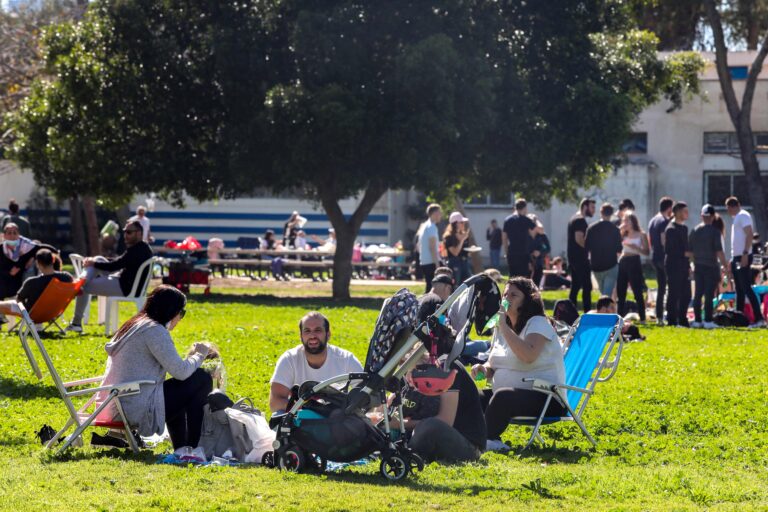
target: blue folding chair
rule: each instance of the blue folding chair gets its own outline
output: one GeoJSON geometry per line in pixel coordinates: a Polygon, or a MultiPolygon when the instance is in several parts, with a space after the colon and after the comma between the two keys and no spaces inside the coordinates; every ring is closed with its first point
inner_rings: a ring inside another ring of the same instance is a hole
{"type": "Polygon", "coordinates": [[[539,417],[512,417],[510,424],[532,426],[533,430],[530,439],[523,449],[527,449],[536,440],[544,443],[539,433],[540,426],[565,421],[574,421],[592,444],[597,445],[582,421],[582,415],[597,383],[607,381],[615,374],[620,358],[623,345],[622,331],[624,319],[614,314],[585,314],[580,317],[566,339],[564,345],[566,352],[564,358],[566,384],[555,384],[539,379],[524,379],[532,383],[533,389],[546,394],[547,398],[539,417]],[[548,407],[553,399],[562,404],[568,412],[565,417],[549,417],[545,416],[548,407]],[[612,354],[616,354],[611,361],[612,354]]]}

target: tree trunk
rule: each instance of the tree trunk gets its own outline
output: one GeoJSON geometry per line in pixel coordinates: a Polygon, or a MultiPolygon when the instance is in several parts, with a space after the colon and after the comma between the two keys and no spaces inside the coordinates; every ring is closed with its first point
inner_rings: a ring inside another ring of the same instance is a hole
{"type": "Polygon", "coordinates": [[[85,216],[87,233],[88,247],[89,245],[88,254],[91,256],[99,255],[101,251],[100,249],[99,228],[96,214],[95,199],[91,196],[84,196],[82,199],[83,208],[85,216]]]}
{"type": "Polygon", "coordinates": [[[334,256],[332,291],[334,300],[350,300],[350,287],[352,272],[352,255],[354,244],[362,224],[376,203],[388,188],[377,184],[370,184],[363,197],[355,211],[347,221],[338,203],[338,199],[333,192],[332,188],[324,184],[318,187],[322,205],[336,233],[336,248],[334,256]]]}
{"type": "Polygon", "coordinates": [[[71,239],[74,252],[81,255],[87,255],[87,248],[83,222],[82,212],[80,202],[75,196],[69,200],[71,239]]]}
{"type": "Polygon", "coordinates": [[[755,152],[753,132],[751,125],[751,109],[758,77],[762,70],[763,64],[768,54],[768,33],[761,41],[758,53],[750,67],[740,105],[736,96],[728,67],[728,51],[720,15],[714,0],[705,0],[705,6],[708,20],[711,26],[715,45],[716,67],[723,97],[739,142],[741,160],[749,190],[749,198],[753,208],[753,213],[757,227],[757,232],[764,233],[768,226],[768,212],[766,212],[766,200],[759,165],[755,152]]]}
{"type": "MultiPolygon", "coordinates": [[[[480,252],[470,253],[472,269],[473,274],[477,274],[483,271],[484,267],[482,263],[482,257],[480,252]]],[[[464,204],[460,197],[456,194],[454,197],[454,207],[465,217],[469,218],[465,213],[464,204]]],[[[476,246],[477,244],[474,230],[470,229],[468,239],[468,243],[472,246],[476,246]]]]}

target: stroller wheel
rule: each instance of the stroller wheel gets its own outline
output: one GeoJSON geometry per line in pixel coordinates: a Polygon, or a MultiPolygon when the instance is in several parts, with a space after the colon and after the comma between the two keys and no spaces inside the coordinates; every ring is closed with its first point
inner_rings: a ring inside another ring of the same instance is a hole
{"type": "Polygon", "coordinates": [[[313,454],[311,458],[313,465],[313,469],[321,473],[325,472],[327,468],[327,460],[323,457],[313,454]]]}
{"type": "Polygon", "coordinates": [[[275,452],[273,451],[269,451],[265,453],[264,454],[262,458],[262,465],[266,467],[273,468],[275,467],[275,452]]]}
{"type": "Polygon", "coordinates": [[[380,466],[380,473],[386,478],[391,481],[398,481],[407,476],[410,468],[410,464],[405,458],[400,455],[395,454],[387,457],[382,460],[380,466]]]}
{"type": "Polygon", "coordinates": [[[415,453],[411,453],[408,458],[410,463],[410,471],[413,472],[416,468],[419,471],[423,471],[424,465],[423,459],[419,455],[415,453]]]}
{"type": "Polygon", "coordinates": [[[282,453],[279,457],[279,466],[281,470],[293,472],[302,472],[305,468],[305,457],[303,451],[295,446],[291,446],[282,453]]]}

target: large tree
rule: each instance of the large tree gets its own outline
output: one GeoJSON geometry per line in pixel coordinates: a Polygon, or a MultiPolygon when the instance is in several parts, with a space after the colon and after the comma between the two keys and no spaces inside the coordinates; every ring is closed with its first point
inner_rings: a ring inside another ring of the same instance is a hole
{"type": "Polygon", "coordinates": [[[49,188],[65,196],[83,189],[115,204],[140,191],[157,191],[179,201],[184,191],[197,198],[244,194],[253,186],[301,190],[322,205],[337,233],[333,297],[348,298],[353,242],[375,203],[392,187],[440,190],[457,183],[467,189],[522,190],[538,201],[570,195],[577,187],[598,183],[638,112],[664,94],[679,102],[687,86],[694,85],[698,62],[686,56],[664,62],[656,58],[654,36],[634,30],[622,2],[553,0],[545,2],[362,0],[250,0],[210,2],[199,0],[101,0],[92,5],[85,21],[46,33],[46,61],[55,80],[39,83],[11,123],[16,133],[15,155],[49,188]],[[339,200],[353,195],[359,199],[355,212],[342,212],[339,200]]]}

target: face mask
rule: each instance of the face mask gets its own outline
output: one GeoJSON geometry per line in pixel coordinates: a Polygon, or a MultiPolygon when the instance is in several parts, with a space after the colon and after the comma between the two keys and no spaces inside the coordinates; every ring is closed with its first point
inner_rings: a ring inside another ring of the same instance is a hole
{"type": "Polygon", "coordinates": [[[3,243],[7,246],[11,248],[15,248],[19,244],[19,240],[4,240],[5,241],[3,243]]]}

